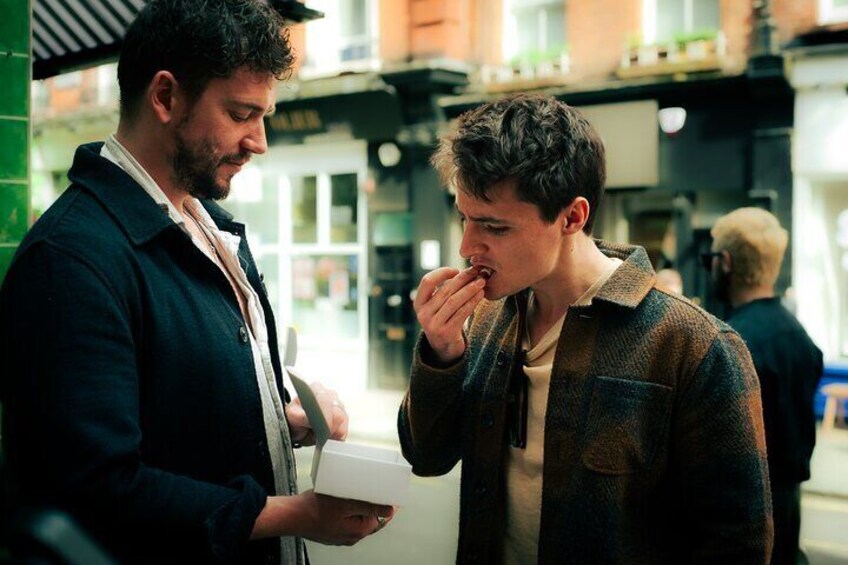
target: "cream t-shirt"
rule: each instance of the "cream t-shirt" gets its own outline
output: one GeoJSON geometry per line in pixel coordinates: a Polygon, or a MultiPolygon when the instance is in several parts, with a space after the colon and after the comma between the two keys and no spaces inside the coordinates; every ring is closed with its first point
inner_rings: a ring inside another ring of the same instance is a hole
{"type": "MultiPolygon", "coordinates": [[[[506,532],[504,540],[504,563],[508,565],[536,564],[538,559],[538,547],[543,481],[545,420],[552,367],[556,351],[556,346],[566,317],[567,311],[545,334],[536,344],[531,344],[527,333],[522,340],[522,348],[527,351],[524,368],[528,384],[527,443],[525,448],[510,447],[507,455],[506,470],[506,532]]],[[[607,269],[573,305],[580,306],[589,306],[600,289],[623,262],[619,259],[611,258],[607,269]]],[[[532,315],[534,302],[532,293],[528,305],[528,318],[532,315]]]]}

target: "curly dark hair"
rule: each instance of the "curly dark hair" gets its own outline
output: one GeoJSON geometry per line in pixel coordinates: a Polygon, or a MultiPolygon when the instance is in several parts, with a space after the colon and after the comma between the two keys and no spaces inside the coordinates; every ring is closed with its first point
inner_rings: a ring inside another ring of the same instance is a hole
{"type": "Polygon", "coordinates": [[[154,0],[145,5],[128,29],[123,42],[118,66],[121,118],[133,118],[136,114],[144,92],[155,74],[162,70],[170,71],[186,90],[190,100],[196,100],[212,78],[226,78],[245,67],[253,72],[273,74],[279,80],[290,71],[294,58],[282,17],[263,0],[154,0]]]}
{"type": "Polygon", "coordinates": [[[451,185],[475,198],[490,202],[489,191],[495,184],[514,180],[518,199],[536,205],[543,220],[550,223],[579,196],[586,197],[590,206],[590,214],[583,231],[590,235],[596,215],[595,210],[602,197],[606,178],[605,150],[602,141],[594,128],[580,112],[564,103],[548,96],[521,94],[486,104],[460,115],[455,131],[443,137],[431,160],[445,185],[451,185]]]}

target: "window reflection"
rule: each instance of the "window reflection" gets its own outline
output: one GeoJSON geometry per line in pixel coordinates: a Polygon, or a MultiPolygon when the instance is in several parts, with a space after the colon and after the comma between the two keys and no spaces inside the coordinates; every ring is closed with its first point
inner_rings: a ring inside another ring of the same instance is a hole
{"type": "Polygon", "coordinates": [[[292,312],[293,320],[299,332],[305,335],[320,336],[323,340],[344,339],[354,339],[359,337],[358,264],[358,257],[354,255],[300,255],[292,257],[292,312]]]}

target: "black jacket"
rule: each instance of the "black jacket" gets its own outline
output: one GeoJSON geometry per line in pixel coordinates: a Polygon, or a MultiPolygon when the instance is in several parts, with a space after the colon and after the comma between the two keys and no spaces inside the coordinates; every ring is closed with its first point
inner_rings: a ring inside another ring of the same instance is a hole
{"type": "MultiPolygon", "coordinates": [[[[189,238],[124,171],[100,156],[100,143],[80,146],[69,174],[72,185],[33,227],[20,246],[0,292],[0,367],[6,461],[14,489],[27,502],[65,509],[121,562],[198,562],[223,560],[246,563],[279,557],[279,541],[246,542],[254,522],[274,484],[252,354],[240,308],[225,276],[196,248],[189,238]]],[[[241,236],[240,259],[265,311],[278,387],[283,391],[273,315],[244,235],[244,227],[214,203],[203,202],[218,227],[241,236]]]]}
{"type": "Polygon", "coordinates": [[[780,304],[779,298],[766,298],[752,301],[735,309],[727,322],[741,334],[751,353],[760,382],[770,477],[772,484],[789,486],[810,479],[810,460],[815,443],[815,418],[813,401],[823,370],[822,354],[795,317],[780,304]]]}

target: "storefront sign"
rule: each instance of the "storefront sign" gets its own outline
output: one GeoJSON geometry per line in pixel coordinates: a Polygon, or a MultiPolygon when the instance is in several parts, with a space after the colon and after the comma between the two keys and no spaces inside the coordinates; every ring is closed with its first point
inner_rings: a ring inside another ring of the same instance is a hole
{"type": "Polygon", "coordinates": [[[266,119],[266,133],[269,144],[301,144],[310,136],[330,135],[352,139],[377,140],[387,140],[394,139],[403,123],[399,99],[394,92],[388,89],[372,90],[284,101],[277,104],[276,112],[266,119]]]}

